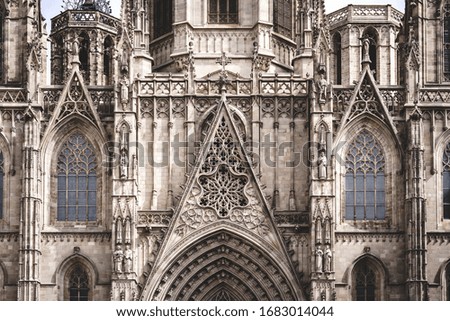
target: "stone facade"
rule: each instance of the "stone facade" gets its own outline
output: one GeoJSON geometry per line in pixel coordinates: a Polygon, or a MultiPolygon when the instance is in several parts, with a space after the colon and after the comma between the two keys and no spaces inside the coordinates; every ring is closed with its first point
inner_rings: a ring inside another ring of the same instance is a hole
{"type": "Polygon", "coordinates": [[[406,1],[405,15],[390,6],[350,6],[326,15],[323,1],[258,0],[240,1],[190,1],[124,0],[119,19],[108,14],[106,2],[86,1],[51,19],[51,33],[46,35],[38,1],[1,3],[0,130],[2,210],[0,216],[0,300],[450,300],[450,294],[450,132],[448,128],[450,101],[450,8],[450,1],[406,1]],[[50,66],[50,84],[46,84],[47,56],[50,66]],[[51,40],[51,51],[47,54],[46,40],[51,40]]]}

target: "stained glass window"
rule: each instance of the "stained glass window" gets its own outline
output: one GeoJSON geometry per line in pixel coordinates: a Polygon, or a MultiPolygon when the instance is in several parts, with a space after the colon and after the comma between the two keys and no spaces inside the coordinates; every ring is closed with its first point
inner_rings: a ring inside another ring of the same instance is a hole
{"type": "Polygon", "coordinates": [[[96,158],[93,147],[87,140],[84,135],[77,133],[69,137],[62,147],[58,157],[57,170],[57,221],[74,221],[79,222],[96,221],[96,210],[97,202],[96,198],[97,182],[97,173],[96,175],[97,165],[96,158]]]}
{"type": "Polygon", "coordinates": [[[292,37],[292,0],[274,0],[274,31],[288,37],[292,37]]]}
{"type": "Polygon", "coordinates": [[[83,267],[78,264],[74,268],[69,277],[69,301],[88,301],[89,285],[89,278],[87,272],[83,268],[83,267]]]}
{"type": "Polygon", "coordinates": [[[346,196],[345,202],[346,206],[346,213],[345,218],[349,220],[381,220],[385,218],[385,160],[381,146],[372,134],[364,128],[350,144],[346,158],[345,190],[346,196]]]}
{"type": "Polygon", "coordinates": [[[238,0],[209,0],[209,7],[208,22],[210,23],[225,24],[229,24],[238,23],[238,0]]]}
{"type": "Polygon", "coordinates": [[[443,218],[446,219],[450,219],[450,142],[446,147],[444,151],[443,158],[443,182],[442,180],[443,188],[443,211],[444,209],[443,218]]]}

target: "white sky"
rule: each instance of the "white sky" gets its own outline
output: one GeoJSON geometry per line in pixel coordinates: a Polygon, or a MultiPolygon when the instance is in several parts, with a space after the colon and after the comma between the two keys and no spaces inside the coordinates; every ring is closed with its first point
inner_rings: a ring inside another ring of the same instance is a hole
{"type": "MultiPolygon", "coordinates": [[[[325,4],[326,12],[330,13],[350,4],[368,4],[366,5],[375,4],[390,4],[397,9],[403,12],[405,0],[361,0],[349,1],[329,0],[325,0],[325,4]]],[[[61,11],[62,0],[41,0],[43,14],[47,22],[48,28],[50,28],[50,19],[55,16],[59,14],[61,11]]],[[[111,6],[113,11],[113,15],[119,16],[119,12],[120,8],[121,0],[110,0],[111,6]]]]}

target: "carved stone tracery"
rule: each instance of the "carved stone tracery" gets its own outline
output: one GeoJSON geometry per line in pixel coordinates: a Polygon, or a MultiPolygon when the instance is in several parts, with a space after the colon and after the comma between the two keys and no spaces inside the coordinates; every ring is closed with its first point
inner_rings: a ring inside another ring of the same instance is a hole
{"type": "Polygon", "coordinates": [[[214,136],[209,145],[203,161],[199,168],[198,177],[190,192],[189,197],[180,215],[181,224],[177,225],[176,232],[181,236],[206,224],[212,223],[220,219],[227,219],[263,235],[267,233],[268,227],[257,196],[251,182],[248,171],[248,163],[238,140],[232,133],[230,125],[224,115],[220,120],[214,136]]]}
{"type": "Polygon", "coordinates": [[[363,81],[352,108],[351,114],[349,115],[348,122],[352,121],[354,119],[363,113],[367,113],[372,115],[382,120],[385,118],[384,114],[382,110],[382,106],[376,95],[375,90],[370,83],[367,76],[363,81]]]}

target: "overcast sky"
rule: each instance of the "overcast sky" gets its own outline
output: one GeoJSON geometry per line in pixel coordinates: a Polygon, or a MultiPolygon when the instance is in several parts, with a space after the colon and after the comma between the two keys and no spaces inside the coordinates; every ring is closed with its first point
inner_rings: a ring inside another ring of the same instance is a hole
{"type": "MultiPolygon", "coordinates": [[[[329,0],[325,0],[326,13],[330,13],[350,4],[364,4],[368,5],[373,4],[390,4],[397,9],[403,12],[405,0],[361,0],[349,1],[329,0]]],[[[62,0],[42,0],[42,9],[44,17],[46,18],[48,27],[50,26],[50,19],[60,13],[61,11],[62,0]]],[[[120,8],[121,0],[110,0],[114,16],[119,16],[119,12],[120,8]]]]}

